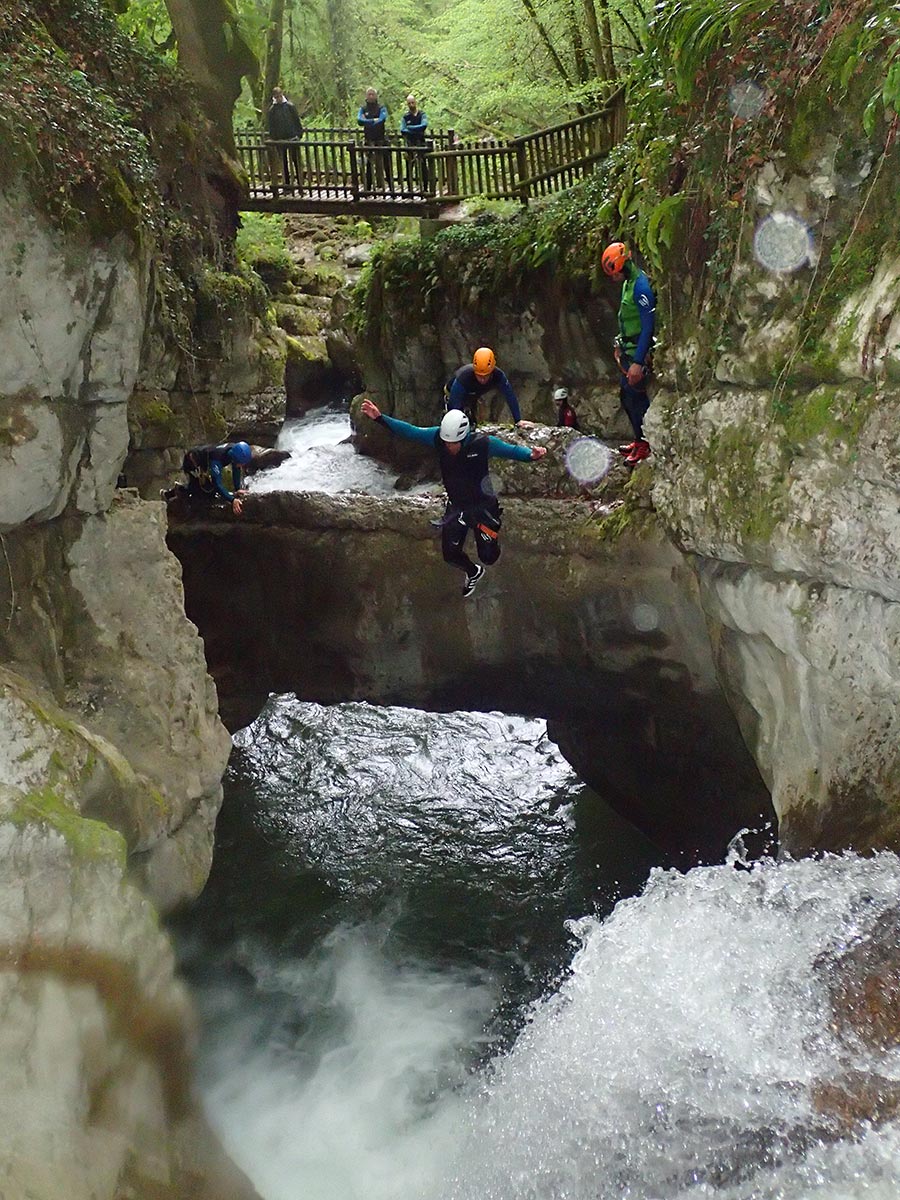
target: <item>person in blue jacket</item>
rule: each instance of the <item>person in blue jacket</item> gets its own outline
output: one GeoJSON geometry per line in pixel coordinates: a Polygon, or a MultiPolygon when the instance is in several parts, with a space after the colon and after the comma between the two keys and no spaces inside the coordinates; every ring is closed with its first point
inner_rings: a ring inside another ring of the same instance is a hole
{"type": "Polygon", "coordinates": [[[406,97],[407,110],[402,114],[400,131],[410,151],[407,157],[407,187],[410,192],[415,190],[420,176],[422,190],[427,191],[430,184],[430,177],[426,136],[428,121],[425,112],[419,107],[415,96],[411,94],[406,97]]]}
{"type": "Polygon", "coordinates": [[[612,279],[623,284],[618,319],[619,329],[614,348],[614,355],[620,370],[620,399],[634,431],[634,441],[620,448],[628,466],[633,467],[650,455],[651,449],[648,441],[643,437],[643,421],[650,403],[647,390],[647,380],[654,337],[656,300],[647,275],[637,267],[625,243],[617,242],[609,245],[603,252],[601,262],[604,272],[612,279]]]}
{"type": "Polygon", "coordinates": [[[361,407],[362,413],[403,438],[432,446],[438,454],[442,478],[448,496],[442,527],[442,550],[444,561],[463,570],[466,576],[462,592],[464,597],[470,596],[484,573],[484,565],[495,564],[500,555],[499,535],[502,512],[490,481],[488,462],[491,456],[521,461],[536,461],[544,457],[547,448],[518,446],[496,437],[474,432],[467,415],[455,407],[447,411],[439,426],[421,427],[384,415],[372,401],[365,399],[361,407]],[[480,563],[474,564],[462,548],[470,528],[474,534],[475,544],[480,563]]]}
{"type": "Polygon", "coordinates": [[[497,367],[494,351],[488,347],[481,347],[475,351],[472,362],[458,369],[445,387],[445,406],[447,410],[455,408],[465,412],[473,426],[477,423],[478,401],[491,389],[498,389],[506,399],[515,425],[520,425],[521,417],[518,399],[506,374],[497,367]]]}
{"type": "Polygon", "coordinates": [[[384,190],[386,175],[389,190],[393,191],[392,175],[386,133],[387,107],[379,101],[377,90],[371,87],[365,92],[365,101],[358,111],[357,122],[363,130],[365,165],[365,190],[371,192],[373,179],[373,163],[376,183],[379,190],[384,190]]]}
{"type": "Polygon", "coordinates": [[[243,467],[251,462],[252,450],[248,443],[241,441],[236,443],[210,444],[193,447],[186,452],[183,459],[182,468],[188,479],[187,485],[179,484],[161,493],[162,498],[168,501],[180,496],[192,499],[200,496],[211,499],[218,495],[231,504],[234,515],[240,516],[242,512],[243,480],[243,467]],[[229,492],[223,481],[222,472],[227,465],[231,467],[234,490],[229,492]]]}

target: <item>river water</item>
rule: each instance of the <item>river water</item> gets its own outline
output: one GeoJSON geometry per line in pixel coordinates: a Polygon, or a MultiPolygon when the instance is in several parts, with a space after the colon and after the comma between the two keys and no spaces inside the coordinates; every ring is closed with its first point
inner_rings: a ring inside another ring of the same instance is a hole
{"type": "MultiPolygon", "coordinates": [[[[328,708],[274,696],[256,722],[236,736],[210,884],[176,929],[181,959],[202,1013],[201,1084],[210,1118],[265,1200],[895,1200],[900,1188],[900,1133],[895,1125],[837,1139],[814,1110],[813,1087],[849,1069],[873,1070],[866,1052],[835,1041],[820,957],[858,940],[900,896],[900,861],[892,855],[747,865],[738,840],[728,863],[682,873],[666,868],[653,848],[576,779],[537,721],[497,714],[432,714],[355,703],[328,708]]],[[[325,442],[320,464],[331,481],[342,479],[325,442]]],[[[880,1074],[900,1079],[900,1056],[878,1062],[880,1074]]]]}
{"type": "Polygon", "coordinates": [[[375,459],[357,454],[350,442],[351,426],[347,409],[337,405],[328,405],[312,410],[303,417],[286,421],[276,442],[277,449],[290,450],[292,457],[276,468],[259,473],[250,479],[249,490],[256,493],[284,490],[311,491],[330,493],[358,491],[379,495],[392,494],[397,476],[375,459]]]}

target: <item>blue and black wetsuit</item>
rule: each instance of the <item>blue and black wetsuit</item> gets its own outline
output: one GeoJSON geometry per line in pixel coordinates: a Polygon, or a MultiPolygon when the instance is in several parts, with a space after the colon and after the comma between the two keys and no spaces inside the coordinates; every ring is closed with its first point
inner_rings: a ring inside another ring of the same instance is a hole
{"type": "Polygon", "coordinates": [[[646,377],[649,369],[649,360],[654,337],[656,300],[647,275],[630,260],[626,266],[626,277],[623,287],[618,317],[619,331],[616,343],[619,351],[620,381],[620,400],[629,418],[637,440],[641,440],[643,419],[649,406],[646,377]],[[638,387],[627,382],[627,369],[634,362],[644,367],[644,377],[638,387]]]}
{"type": "Polygon", "coordinates": [[[407,145],[412,151],[407,157],[406,171],[408,188],[413,191],[418,181],[417,177],[420,173],[422,186],[426,191],[430,185],[430,175],[426,139],[426,131],[428,127],[427,115],[418,107],[414,113],[407,109],[402,116],[400,131],[407,145]]]}
{"type": "Polygon", "coordinates": [[[373,166],[374,168],[374,180],[379,190],[383,189],[386,177],[389,189],[393,190],[391,163],[387,147],[386,122],[388,115],[386,106],[376,101],[366,100],[358,111],[357,122],[362,128],[365,146],[365,190],[371,192],[373,185],[373,166]]]}
{"type": "Polygon", "coordinates": [[[460,409],[466,413],[473,425],[477,423],[477,409],[479,400],[491,389],[498,389],[504,395],[515,423],[520,422],[521,416],[518,400],[508,378],[503,371],[495,367],[488,379],[483,382],[477,378],[473,364],[468,364],[457,370],[445,389],[446,409],[460,409]]]}
{"type": "Polygon", "coordinates": [[[488,565],[496,562],[500,555],[499,535],[502,511],[490,480],[488,461],[492,457],[529,462],[532,456],[529,447],[514,445],[494,436],[478,433],[468,434],[457,453],[451,453],[439,435],[439,426],[419,427],[383,414],[377,419],[394,433],[409,440],[432,446],[438,454],[442,478],[448,498],[442,529],[442,553],[445,561],[462,569],[471,577],[475,566],[462,549],[469,529],[473,529],[479,560],[488,565]]]}
{"type": "Polygon", "coordinates": [[[210,444],[194,447],[187,451],[183,459],[182,468],[188,478],[188,486],[180,488],[190,497],[201,495],[211,498],[217,494],[230,503],[234,500],[236,491],[241,490],[243,475],[243,467],[232,458],[234,442],[216,445],[210,444]],[[234,492],[228,491],[222,479],[222,470],[231,465],[234,492]]]}

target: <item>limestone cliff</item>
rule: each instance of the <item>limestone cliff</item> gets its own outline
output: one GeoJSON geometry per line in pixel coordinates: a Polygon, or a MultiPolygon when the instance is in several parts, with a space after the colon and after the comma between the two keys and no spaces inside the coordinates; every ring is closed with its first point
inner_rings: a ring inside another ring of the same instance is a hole
{"type": "Polygon", "coordinates": [[[5,883],[0,902],[4,1007],[4,1197],[156,1195],[252,1195],[206,1130],[190,1089],[191,1018],[153,908],[138,887],[162,910],[198,893],[208,874],[222,775],[230,748],[196,631],[184,618],[179,566],[165,548],[165,510],[115,489],[128,444],[127,404],[139,369],[147,299],[147,267],[123,237],[98,247],[60,235],[18,196],[0,201],[0,254],[6,282],[0,302],[2,380],[0,402],[0,650],[7,667],[0,668],[0,851],[5,883]]]}
{"type": "MultiPolygon", "coordinates": [[[[92,0],[63,5],[47,0],[0,13],[0,126],[0,730],[0,934],[4,1015],[0,1091],[3,1095],[2,1193],[5,1198],[250,1197],[253,1189],[227,1161],[203,1119],[191,1086],[192,1016],[157,915],[198,894],[208,874],[223,773],[230,748],[196,630],[186,619],[178,564],[165,547],[165,509],[117,486],[135,429],[134,398],[152,379],[178,407],[180,381],[203,355],[202,305],[190,282],[207,267],[220,294],[230,276],[223,258],[236,192],[236,178],[204,133],[183,79],[127,45],[106,8],[92,0]]],[[[241,374],[232,394],[251,389],[253,363],[216,365],[217,380],[241,374]]]]}

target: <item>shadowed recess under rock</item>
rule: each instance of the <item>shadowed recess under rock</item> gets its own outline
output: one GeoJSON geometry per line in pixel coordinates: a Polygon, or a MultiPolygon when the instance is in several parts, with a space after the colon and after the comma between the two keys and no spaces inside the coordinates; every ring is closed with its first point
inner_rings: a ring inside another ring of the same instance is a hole
{"type": "Polygon", "coordinates": [[[427,498],[379,501],[371,497],[274,494],[250,497],[240,522],[205,511],[201,519],[178,521],[172,513],[168,543],[182,562],[187,612],[201,631],[225,722],[234,730],[252,721],[271,692],[294,692],[299,698],[327,704],[356,699],[436,710],[499,710],[549,718],[554,738],[584,779],[657,844],[686,863],[719,858],[740,827],[760,828],[774,818],[768,796],[718,684],[692,574],[674,547],[652,530],[611,540],[601,536],[589,506],[506,499],[503,556],[472,601],[463,603],[457,574],[444,564],[429,519],[439,511],[439,501],[427,498]]]}

